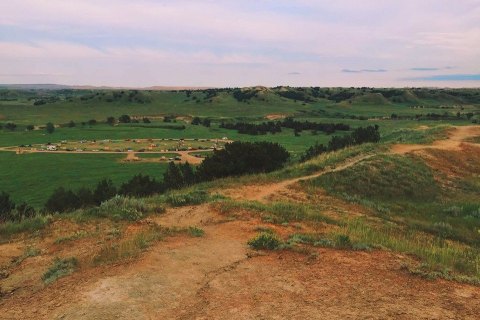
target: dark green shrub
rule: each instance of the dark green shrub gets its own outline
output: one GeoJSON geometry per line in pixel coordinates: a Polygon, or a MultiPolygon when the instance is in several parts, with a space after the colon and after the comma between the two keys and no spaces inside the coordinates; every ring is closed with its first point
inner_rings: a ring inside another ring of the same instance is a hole
{"type": "Polygon", "coordinates": [[[248,245],[254,249],[259,250],[273,250],[277,249],[282,245],[282,241],[278,238],[278,236],[271,232],[262,232],[248,242],[248,245]]]}

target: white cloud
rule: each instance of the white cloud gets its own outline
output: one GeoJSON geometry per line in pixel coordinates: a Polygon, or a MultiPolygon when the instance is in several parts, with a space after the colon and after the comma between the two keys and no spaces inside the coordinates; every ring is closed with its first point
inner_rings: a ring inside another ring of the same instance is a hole
{"type": "MultiPolygon", "coordinates": [[[[248,84],[247,76],[264,81],[266,85],[287,81],[308,85],[326,81],[324,77],[337,84],[354,80],[368,82],[385,81],[385,85],[392,85],[400,78],[406,78],[409,68],[433,65],[456,65],[463,72],[477,72],[480,60],[480,30],[478,23],[480,16],[480,2],[476,0],[464,0],[457,2],[446,0],[386,0],[382,1],[372,0],[359,1],[349,0],[244,1],[142,0],[17,0],[0,2],[0,49],[0,68],[8,68],[10,74],[28,74],[27,69],[42,70],[42,74],[71,74],[71,81],[93,82],[102,80],[106,84],[115,81],[136,82],[157,81],[163,84],[182,85],[187,81],[199,82],[203,85],[229,83],[248,84]],[[357,70],[389,69],[388,75],[341,74],[342,69],[357,70]],[[286,75],[295,69],[302,75],[282,78],[278,75],[286,75]],[[129,70],[128,79],[119,79],[120,70],[129,70]],[[148,71],[149,77],[144,77],[142,73],[148,71]],[[161,70],[170,70],[168,75],[161,70]]],[[[0,81],[9,80],[3,76],[0,81]]]]}

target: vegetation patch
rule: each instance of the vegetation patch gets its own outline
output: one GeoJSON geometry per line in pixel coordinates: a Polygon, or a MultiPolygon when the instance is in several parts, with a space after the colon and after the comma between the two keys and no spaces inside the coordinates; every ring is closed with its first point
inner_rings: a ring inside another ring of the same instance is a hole
{"type": "Polygon", "coordinates": [[[197,190],[189,192],[174,192],[169,194],[165,196],[165,202],[174,207],[178,207],[190,205],[196,205],[207,202],[211,198],[209,194],[205,191],[197,190]]]}
{"type": "Polygon", "coordinates": [[[346,194],[371,200],[388,201],[431,201],[440,195],[440,188],[434,178],[431,169],[418,159],[406,156],[379,155],[348,168],[340,171],[329,173],[314,179],[303,182],[305,185],[313,187],[322,187],[332,193],[342,195],[346,194]]]}
{"type": "Polygon", "coordinates": [[[301,203],[279,202],[266,203],[266,204],[254,201],[245,201],[223,200],[215,203],[215,207],[221,212],[225,214],[231,214],[243,209],[250,212],[259,213],[261,217],[264,221],[279,224],[300,221],[325,222],[325,223],[334,224],[338,223],[337,221],[322,214],[319,209],[309,205],[301,203]]]}
{"type": "MultiPolygon", "coordinates": [[[[143,252],[156,243],[163,240],[167,237],[177,234],[186,234],[195,237],[201,237],[205,234],[204,230],[197,227],[179,228],[165,228],[155,224],[154,224],[136,234],[131,238],[118,242],[114,242],[104,245],[98,253],[94,257],[92,261],[93,265],[111,264],[136,258],[143,252]]],[[[113,230],[114,234],[110,239],[115,240],[120,236],[117,232],[113,230]]]]}
{"type": "Polygon", "coordinates": [[[15,265],[15,266],[20,264],[25,260],[31,257],[35,257],[40,255],[41,254],[41,250],[37,248],[31,246],[27,246],[24,250],[23,254],[21,256],[17,257],[12,260],[12,264],[15,265]]]}
{"type": "Polygon", "coordinates": [[[0,242],[7,241],[13,236],[22,233],[35,234],[40,231],[44,229],[45,227],[49,225],[52,220],[50,216],[35,216],[37,217],[27,219],[17,222],[6,222],[0,225],[0,242]]]}
{"type": "Polygon", "coordinates": [[[252,248],[256,250],[275,250],[281,248],[281,247],[283,243],[281,239],[275,234],[272,232],[262,232],[252,239],[248,241],[248,245],[252,248]]]}
{"type": "Polygon", "coordinates": [[[78,263],[77,259],[73,257],[69,258],[61,259],[57,257],[54,261],[52,266],[43,274],[42,279],[47,285],[54,282],[58,279],[62,277],[66,276],[74,272],[78,268],[78,263]]]}
{"type": "Polygon", "coordinates": [[[203,237],[205,235],[205,231],[203,229],[196,227],[189,227],[188,230],[188,234],[193,237],[203,237]]]}
{"type": "Polygon", "coordinates": [[[79,230],[81,231],[77,231],[72,234],[62,237],[55,239],[54,243],[57,244],[62,244],[68,242],[74,241],[79,239],[84,238],[89,236],[89,233],[83,230],[79,230]]]}
{"type": "Polygon", "coordinates": [[[382,141],[393,143],[418,144],[430,144],[437,140],[443,140],[448,138],[448,129],[452,127],[446,125],[439,125],[424,129],[414,129],[404,128],[393,131],[383,136],[382,137],[382,141]]]}
{"type": "Polygon", "coordinates": [[[362,243],[374,247],[383,247],[396,251],[415,255],[422,260],[424,264],[431,271],[442,271],[447,270],[475,278],[480,279],[480,253],[478,248],[472,247],[453,241],[447,241],[443,238],[429,235],[417,230],[411,229],[403,229],[398,227],[393,224],[385,224],[372,226],[362,219],[357,219],[348,222],[339,229],[335,234],[339,234],[347,236],[355,243],[362,243]]]}
{"type": "Polygon", "coordinates": [[[99,207],[89,209],[85,212],[89,215],[98,217],[109,218],[115,221],[125,220],[128,221],[137,221],[143,218],[149,211],[162,212],[164,211],[164,207],[157,205],[153,208],[147,204],[144,199],[138,199],[119,196],[115,196],[115,197],[102,203],[99,207]]]}

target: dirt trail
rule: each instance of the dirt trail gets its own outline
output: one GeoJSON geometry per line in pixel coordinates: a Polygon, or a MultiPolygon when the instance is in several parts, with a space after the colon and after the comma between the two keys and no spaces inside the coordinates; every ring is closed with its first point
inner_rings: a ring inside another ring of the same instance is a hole
{"type": "Polygon", "coordinates": [[[465,141],[466,140],[473,137],[480,136],[480,126],[458,126],[449,132],[449,136],[448,139],[434,141],[431,145],[409,144],[397,144],[392,147],[391,152],[395,154],[404,154],[420,150],[427,149],[455,150],[461,150],[461,145],[463,144],[476,145],[465,141]]]}
{"type": "Polygon", "coordinates": [[[303,180],[307,180],[316,178],[328,173],[340,171],[355,165],[356,164],[373,156],[374,155],[364,155],[362,156],[350,159],[340,165],[333,168],[328,168],[320,172],[310,175],[286,180],[276,183],[264,185],[250,185],[235,189],[225,190],[223,193],[228,196],[238,200],[261,201],[266,201],[269,197],[286,189],[303,180]]]}

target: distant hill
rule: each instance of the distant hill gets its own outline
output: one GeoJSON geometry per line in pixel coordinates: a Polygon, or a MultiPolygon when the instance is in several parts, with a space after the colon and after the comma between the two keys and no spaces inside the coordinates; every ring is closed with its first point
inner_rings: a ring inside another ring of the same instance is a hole
{"type": "Polygon", "coordinates": [[[102,86],[80,85],[74,85],[46,84],[0,84],[0,88],[14,89],[27,90],[60,90],[65,89],[88,90],[144,90],[161,91],[184,90],[204,90],[212,88],[210,87],[199,87],[177,86],[162,86],[140,87],[118,87],[102,86]]]}

